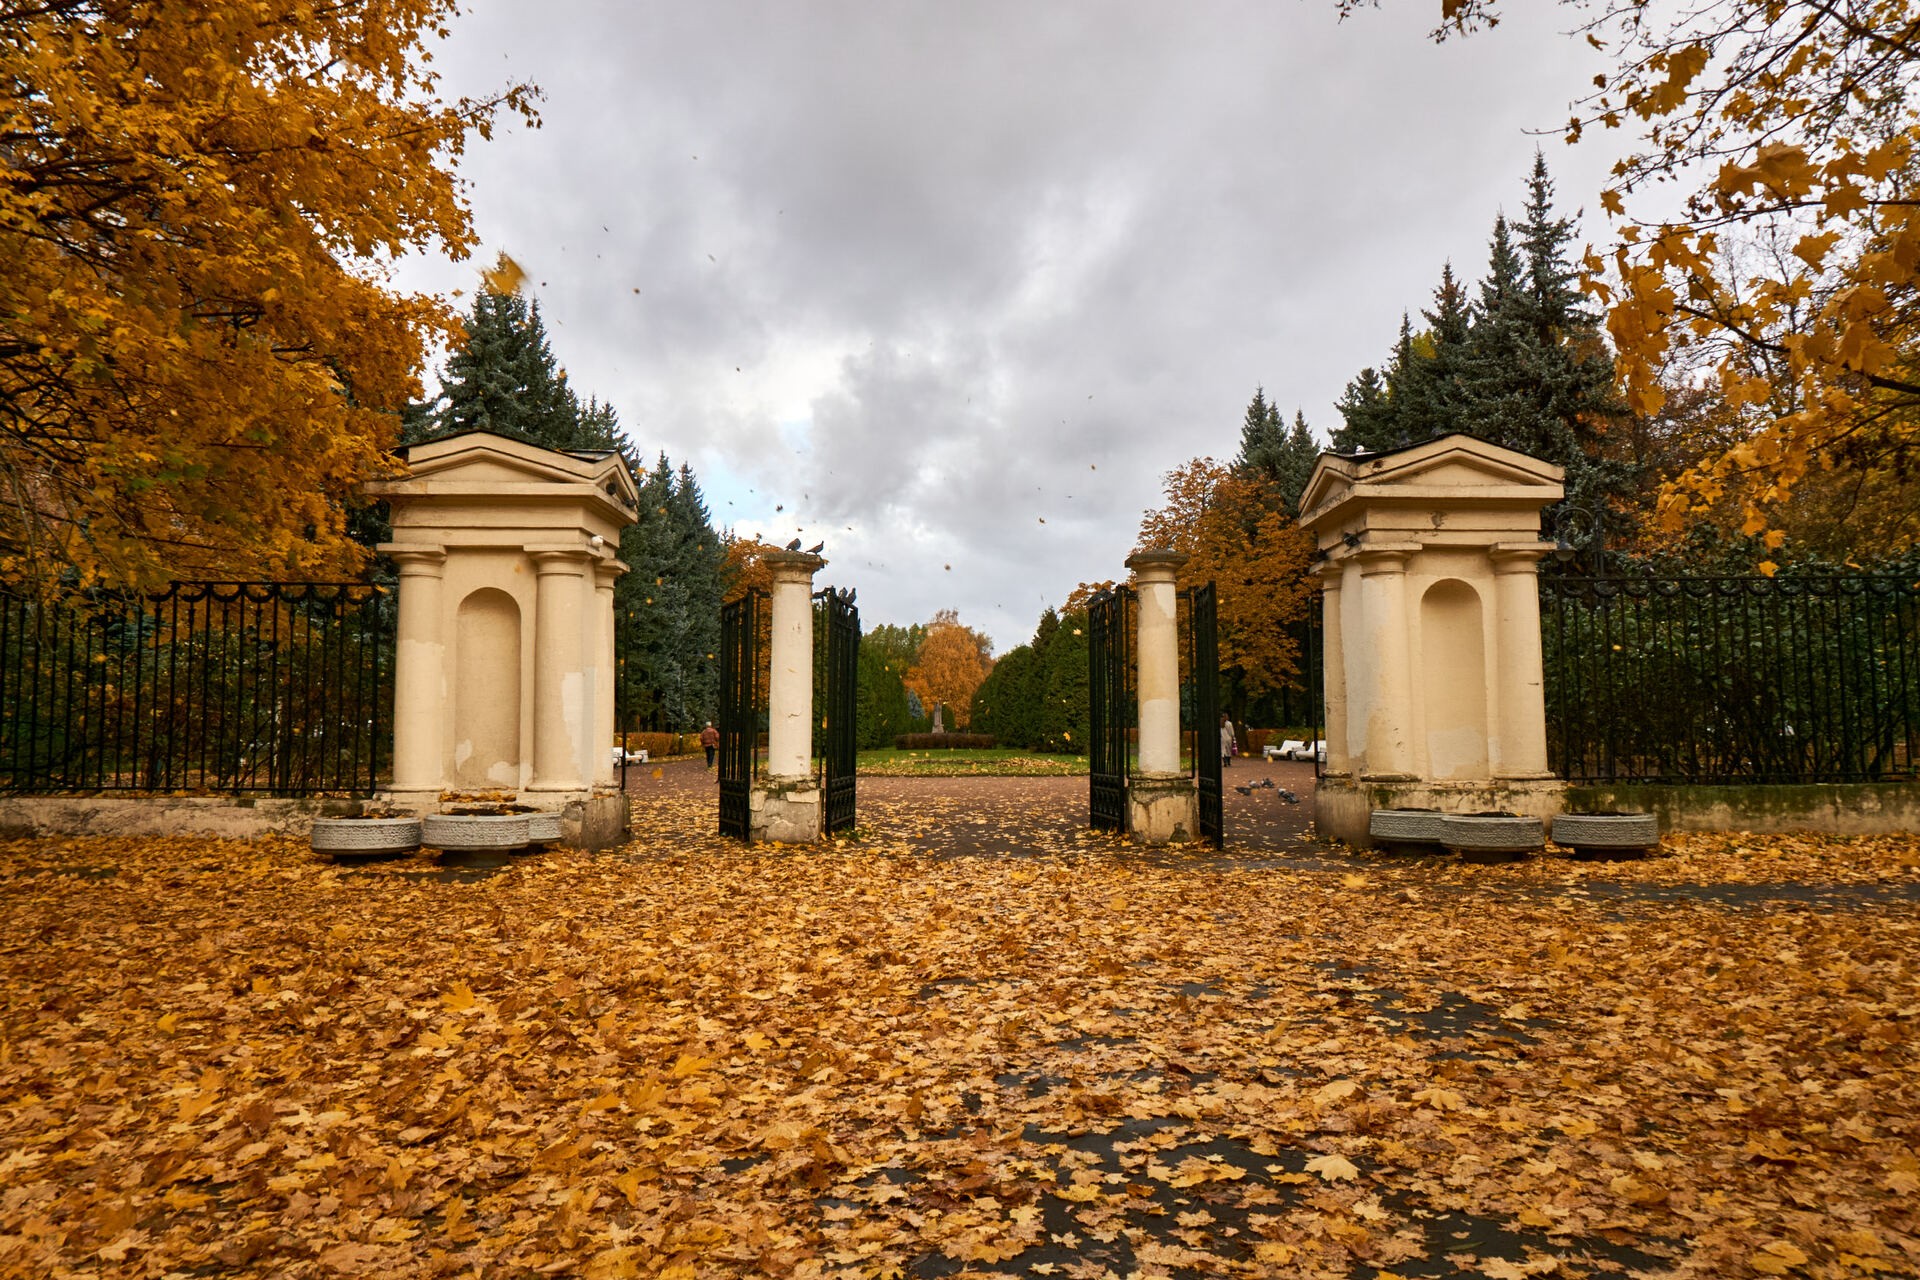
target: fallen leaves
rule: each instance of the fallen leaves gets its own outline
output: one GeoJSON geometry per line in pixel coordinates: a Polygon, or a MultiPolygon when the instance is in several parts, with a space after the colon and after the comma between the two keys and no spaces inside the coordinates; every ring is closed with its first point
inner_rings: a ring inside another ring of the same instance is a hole
{"type": "Polygon", "coordinates": [[[1285,1275],[1910,1274],[1916,1271],[1915,968],[1920,938],[1900,842],[1794,842],[1777,858],[1756,838],[1691,838],[1654,863],[1456,868],[1373,860],[1356,886],[1349,867],[1133,854],[1098,837],[1050,842],[1042,856],[930,858],[895,838],[918,810],[863,807],[868,838],[806,850],[750,851],[708,836],[709,794],[648,808],[649,833],[620,855],[554,853],[471,878],[417,860],[350,869],[317,863],[295,843],[82,841],[0,845],[0,1272],[275,1275],[877,1276],[942,1270],[1089,1277],[1205,1272],[1285,1275]],[[1820,906],[1746,893],[1785,867],[1861,889],[1820,906]]]}

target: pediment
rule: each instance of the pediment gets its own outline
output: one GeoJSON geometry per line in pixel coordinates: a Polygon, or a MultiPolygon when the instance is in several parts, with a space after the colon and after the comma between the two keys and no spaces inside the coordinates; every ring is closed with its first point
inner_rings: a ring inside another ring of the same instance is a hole
{"type": "Polygon", "coordinates": [[[409,480],[429,482],[434,488],[493,488],[505,486],[524,493],[527,486],[553,485],[558,486],[589,485],[622,507],[637,509],[638,489],[624,457],[616,451],[574,452],[552,450],[488,432],[473,431],[409,446],[401,450],[407,461],[409,480]]]}
{"type": "Polygon", "coordinates": [[[1514,501],[1536,500],[1542,505],[1559,500],[1563,493],[1564,469],[1552,463],[1468,435],[1452,434],[1387,452],[1352,455],[1322,453],[1299,503],[1306,521],[1347,497],[1391,501],[1397,496],[1425,500],[1450,492],[1471,497],[1476,491],[1514,501]]]}

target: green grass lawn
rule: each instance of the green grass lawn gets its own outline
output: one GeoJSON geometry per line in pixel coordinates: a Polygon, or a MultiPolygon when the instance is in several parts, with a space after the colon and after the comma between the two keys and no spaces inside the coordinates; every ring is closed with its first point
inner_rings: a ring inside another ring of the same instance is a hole
{"type": "Polygon", "coordinates": [[[1089,769],[1086,755],[1075,756],[1043,754],[1011,749],[943,749],[912,750],[880,749],[859,752],[858,773],[869,776],[1084,776],[1089,769]]]}

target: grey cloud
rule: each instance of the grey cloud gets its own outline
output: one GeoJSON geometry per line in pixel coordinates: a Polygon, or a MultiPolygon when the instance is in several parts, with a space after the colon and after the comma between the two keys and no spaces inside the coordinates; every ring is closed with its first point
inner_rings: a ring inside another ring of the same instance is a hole
{"type": "MultiPolygon", "coordinates": [[[[560,352],[579,386],[614,402],[640,450],[694,463],[718,516],[770,534],[800,526],[821,537],[875,620],[915,621],[948,604],[990,628],[1004,650],[1080,580],[1115,577],[1161,474],[1196,454],[1230,455],[1254,384],[1327,431],[1342,383],[1388,350],[1401,310],[1421,306],[1445,259],[1476,276],[1494,209],[1517,208],[1534,127],[1554,125],[1589,74],[1578,46],[1549,27],[1553,15],[1518,9],[1490,36],[1434,49],[1417,15],[1377,13],[1340,25],[1324,4],[876,5],[861,3],[546,4],[480,0],[441,58],[454,91],[478,93],[511,73],[544,85],[546,127],[477,146],[464,166],[487,249],[506,246],[531,267],[560,352]]],[[[1583,201],[1606,154],[1550,151],[1568,208],[1583,201]]],[[[417,263],[411,279],[444,290],[472,276],[417,263]]]]}

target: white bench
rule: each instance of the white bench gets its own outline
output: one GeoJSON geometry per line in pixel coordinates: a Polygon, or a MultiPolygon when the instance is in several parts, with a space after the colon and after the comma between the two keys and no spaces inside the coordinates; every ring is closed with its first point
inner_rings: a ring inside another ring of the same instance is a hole
{"type": "Polygon", "coordinates": [[[647,750],[627,751],[616,745],[612,750],[612,759],[615,766],[648,763],[649,757],[647,750]]]}

